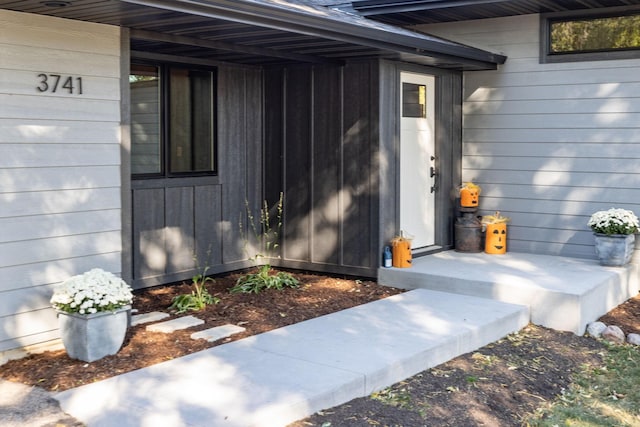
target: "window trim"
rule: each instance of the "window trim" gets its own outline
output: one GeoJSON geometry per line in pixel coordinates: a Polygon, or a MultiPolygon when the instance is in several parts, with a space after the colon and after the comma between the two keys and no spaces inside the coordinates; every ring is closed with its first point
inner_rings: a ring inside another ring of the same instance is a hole
{"type": "Polygon", "coordinates": [[[610,8],[578,11],[547,13],[540,15],[540,63],[561,63],[568,62],[591,61],[634,59],[640,58],[640,47],[621,50],[605,50],[594,52],[566,53],[550,53],[550,45],[551,23],[555,21],[565,21],[613,17],[627,15],[640,15],[640,7],[634,6],[623,6],[610,8]]]}
{"type": "Polygon", "coordinates": [[[131,178],[136,180],[153,179],[168,179],[198,177],[215,177],[219,175],[218,153],[219,149],[218,142],[218,67],[206,64],[184,63],[173,61],[156,61],[149,59],[131,57],[129,69],[134,65],[153,66],[158,68],[160,95],[159,93],[160,107],[159,113],[160,123],[160,162],[161,168],[160,172],[140,173],[131,173],[131,178]],[[170,103],[170,84],[167,71],[172,67],[204,71],[211,73],[213,98],[212,102],[213,150],[213,161],[214,169],[210,171],[198,171],[172,172],[168,153],[170,141],[169,134],[170,112],[168,107],[170,103]]]}

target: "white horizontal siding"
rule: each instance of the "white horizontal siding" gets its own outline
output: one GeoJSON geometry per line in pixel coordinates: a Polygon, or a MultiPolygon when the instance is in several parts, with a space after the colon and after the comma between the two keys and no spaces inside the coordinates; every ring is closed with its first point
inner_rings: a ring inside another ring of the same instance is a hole
{"type": "Polygon", "coordinates": [[[46,118],[40,120],[22,119],[18,122],[14,119],[7,119],[0,116],[0,144],[7,143],[36,144],[40,143],[89,144],[95,143],[104,144],[113,144],[114,139],[119,138],[120,128],[118,122],[108,121],[83,121],[79,127],[77,122],[68,120],[63,122],[46,118]]]}
{"type": "Polygon", "coordinates": [[[421,30],[470,45],[505,54],[509,59],[496,71],[468,72],[464,74],[463,137],[463,181],[474,180],[483,188],[480,203],[482,214],[498,210],[511,218],[508,234],[509,250],[594,258],[593,239],[586,222],[594,211],[614,206],[631,209],[640,215],[640,74],[640,59],[543,64],[539,60],[539,15],[521,16],[422,26],[421,30]]]}
{"type": "Polygon", "coordinates": [[[59,337],[57,316],[55,311],[51,309],[43,309],[41,310],[26,312],[0,318],[3,326],[0,330],[0,351],[9,350],[21,346],[26,346],[40,343],[54,339],[59,337]]]}
{"type": "MultiPolygon", "coordinates": [[[[0,45],[0,50],[3,54],[3,60],[0,64],[0,86],[10,83],[7,76],[9,71],[13,73],[28,74],[29,79],[19,79],[23,81],[36,81],[37,74],[44,71],[64,75],[75,75],[78,71],[76,60],[78,52],[70,50],[62,50],[60,45],[56,48],[41,46],[32,46],[19,52],[8,41],[4,40],[0,45]]],[[[83,52],[83,60],[82,75],[98,82],[105,82],[109,79],[119,80],[119,68],[113,56],[92,52],[83,52]]],[[[91,85],[84,85],[89,89],[91,85]]]]}
{"type": "Polygon", "coordinates": [[[573,150],[575,151],[581,148],[583,144],[592,144],[596,143],[603,144],[617,143],[624,144],[635,144],[640,142],[640,128],[620,128],[610,127],[601,129],[585,128],[568,129],[548,128],[532,130],[527,128],[515,129],[485,129],[481,128],[465,129],[464,136],[465,142],[469,144],[480,142],[494,142],[507,143],[516,145],[530,143],[551,143],[564,142],[582,145],[574,145],[573,150]]]}
{"type": "Polygon", "coordinates": [[[67,97],[48,95],[28,95],[18,96],[10,94],[0,94],[0,115],[4,118],[20,120],[42,119],[58,121],[58,120],[79,122],[99,120],[105,117],[112,117],[119,120],[120,104],[118,100],[111,100],[91,99],[83,97],[67,97]]]}
{"type": "Polygon", "coordinates": [[[33,168],[74,166],[78,167],[94,165],[114,165],[119,166],[120,160],[120,148],[114,144],[51,144],[21,143],[17,144],[8,143],[0,145],[0,168],[33,168]],[[22,150],[23,155],[18,157],[12,154],[22,150]]]}
{"type": "Polygon", "coordinates": [[[0,218],[30,215],[45,215],[69,212],[92,211],[104,209],[120,209],[121,204],[120,197],[120,189],[115,187],[107,188],[80,189],[36,192],[12,193],[0,193],[0,218]]]}
{"type": "Polygon", "coordinates": [[[0,165],[0,340],[0,351],[57,338],[57,319],[48,304],[53,286],[71,276],[95,267],[100,267],[118,274],[121,270],[121,211],[120,82],[120,36],[118,28],[55,18],[0,10],[0,165]],[[38,74],[61,75],[62,79],[56,91],[37,91],[42,82],[38,74]],[[68,78],[75,85],[73,91],[61,87],[68,78]],[[82,94],[77,88],[82,80],[82,94]]]}
{"type": "Polygon", "coordinates": [[[86,211],[54,214],[0,218],[0,243],[4,243],[66,236],[74,234],[80,235],[99,232],[116,231],[120,229],[120,209],[115,209],[106,210],[86,211]]]}
{"type": "Polygon", "coordinates": [[[0,283],[0,292],[18,289],[25,289],[25,283],[36,283],[53,284],[61,282],[70,276],[82,273],[98,266],[108,271],[111,271],[117,274],[120,273],[120,250],[109,253],[102,253],[95,255],[85,255],[75,258],[67,258],[56,260],[47,260],[43,262],[36,262],[29,264],[24,264],[7,267],[3,267],[1,272],[3,280],[0,283]]]}

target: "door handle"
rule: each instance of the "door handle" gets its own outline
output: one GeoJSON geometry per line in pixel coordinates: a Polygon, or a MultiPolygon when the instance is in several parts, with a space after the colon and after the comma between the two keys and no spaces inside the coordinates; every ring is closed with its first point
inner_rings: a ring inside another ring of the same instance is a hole
{"type": "MultiPolygon", "coordinates": [[[[437,169],[435,166],[431,166],[430,169],[430,177],[433,178],[433,184],[430,189],[430,192],[433,193],[438,190],[439,178],[439,174],[437,169]]],[[[435,161],[436,157],[435,156],[431,156],[431,161],[435,161]]]]}

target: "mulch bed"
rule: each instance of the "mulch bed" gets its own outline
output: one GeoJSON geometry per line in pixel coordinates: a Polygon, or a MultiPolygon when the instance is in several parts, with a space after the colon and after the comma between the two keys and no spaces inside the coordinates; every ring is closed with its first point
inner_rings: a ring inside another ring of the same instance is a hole
{"type": "MultiPolygon", "coordinates": [[[[520,332],[419,374],[371,396],[357,399],[342,405],[322,411],[306,419],[293,423],[290,427],[325,426],[475,426],[520,425],[524,416],[553,399],[570,385],[572,374],[585,365],[601,364],[603,344],[591,338],[530,325],[520,332]]],[[[68,389],[235,340],[403,292],[398,289],[381,286],[371,281],[304,273],[294,274],[304,285],[298,289],[271,290],[258,294],[232,294],[228,292],[241,274],[237,273],[217,278],[208,291],[221,299],[220,303],[193,314],[206,322],[200,327],[168,334],[147,332],[144,324],[129,329],[124,346],[118,354],[90,363],[69,359],[64,351],[48,352],[8,362],[0,368],[0,378],[57,391],[68,389]],[[214,343],[190,339],[191,332],[229,323],[245,327],[245,332],[214,343]]],[[[191,285],[183,283],[137,291],[133,306],[141,313],[153,311],[167,311],[173,296],[191,292],[191,285]]],[[[640,297],[634,297],[600,319],[607,324],[620,326],[625,333],[640,333],[640,297]]]]}

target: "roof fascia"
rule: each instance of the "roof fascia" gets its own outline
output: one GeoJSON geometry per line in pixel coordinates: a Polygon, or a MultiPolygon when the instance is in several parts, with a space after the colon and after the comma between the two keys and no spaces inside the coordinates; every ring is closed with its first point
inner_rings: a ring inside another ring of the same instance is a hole
{"type": "Polygon", "coordinates": [[[353,9],[363,16],[372,16],[385,14],[411,12],[414,11],[422,11],[437,10],[446,8],[468,6],[476,6],[482,4],[492,4],[507,3],[511,0],[363,0],[352,2],[353,9]]]}
{"type": "Polygon", "coordinates": [[[424,35],[373,21],[358,16],[327,8],[313,9],[313,13],[291,7],[277,6],[263,2],[247,2],[240,0],[219,0],[215,2],[203,0],[119,0],[124,2],[201,16],[226,20],[329,39],[395,52],[440,58],[453,59],[464,65],[489,69],[495,69],[497,65],[505,62],[507,57],[493,53],[430,36],[424,35]]]}

